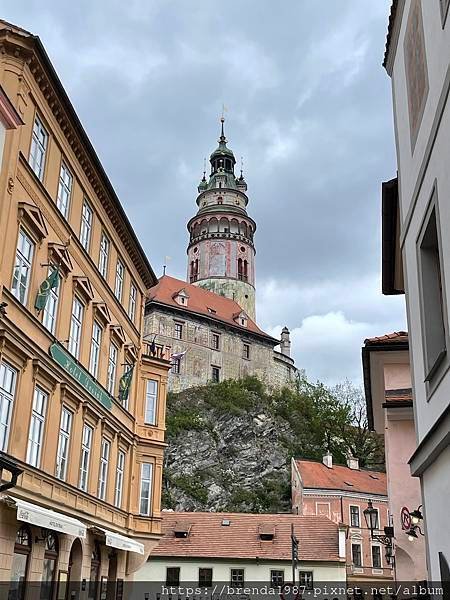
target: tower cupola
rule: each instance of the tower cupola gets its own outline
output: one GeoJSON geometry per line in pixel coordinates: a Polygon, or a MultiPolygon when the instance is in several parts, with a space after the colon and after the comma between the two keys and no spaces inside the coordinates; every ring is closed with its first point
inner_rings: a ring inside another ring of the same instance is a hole
{"type": "Polygon", "coordinates": [[[247,212],[247,184],[244,178],[242,168],[239,178],[234,173],[236,161],[233,151],[228,147],[224,131],[224,118],[222,117],[219,144],[210,156],[211,171],[208,179],[205,171],[198,187],[197,205],[199,211],[188,223],[190,238],[188,249],[188,281],[236,301],[251,318],[255,320],[255,258],[254,235],[256,224],[247,212]]]}

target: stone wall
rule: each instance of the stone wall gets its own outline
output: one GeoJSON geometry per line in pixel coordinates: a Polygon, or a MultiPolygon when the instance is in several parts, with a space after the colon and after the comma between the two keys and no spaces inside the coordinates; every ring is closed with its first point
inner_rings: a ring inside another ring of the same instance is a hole
{"type": "Polygon", "coordinates": [[[148,305],[145,320],[145,335],[149,336],[156,335],[156,343],[170,346],[173,353],[187,351],[180,364],[180,374],[170,372],[168,382],[169,390],[177,392],[195,386],[207,384],[212,378],[212,366],[220,368],[220,380],[241,378],[247,375],[255,375],[269,386],[280,387],[287,384],[295,379],[296,369],[292,360],[278,352],[274,351],[272,345],[251,334],[232,329],[219,321],[210,321],[194,316],[187,312],[185,314],[148,305]],[[182,324],[182,339],[175,338],[175,323],[182,324]],[[219,350],[213,349],[213,334],[220,334],[219,350]],[[243,358],[244,344],[250,344],[250,359],[243,358]]]}

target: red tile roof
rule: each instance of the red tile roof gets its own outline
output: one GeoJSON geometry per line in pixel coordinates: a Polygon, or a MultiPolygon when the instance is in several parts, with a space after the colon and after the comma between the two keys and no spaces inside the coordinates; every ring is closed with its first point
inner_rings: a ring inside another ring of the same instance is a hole
{"type": "Polygon", "coordinates": [[[315,489],[322,489],[366,493],[380,495],[387,495],[387,481],[385,473],[361,469],[357,470],[341,465],[335,465],[330,469],[321,462],[305,460],[296,460],[296,464],[301,476],[304,488],[315,489]]]}
{"type": "Polygon", "coordinates": [[[398,331],[400,332],[395,332],[388,334],[365,339],[365,344],[368,345],[389,344],[404,343],[408,343],[408,332],[402,331],[398,331]]]}
{"type": "Polygon", "coordinates": [[[247,327],[240,326],[235,320],[236,316],[240,314],[243,310],[234,300],[227,298],[204,289],[200,287],[166,275],[161,277],[157,285],[150,289],[147,296],[149,302],[157,302],[175,308],[184,312],[190,312],[206,316],[211,319],[217,320],[244,331],[248,331],[264,337],[271,341],[275,346],[279,341],[273,338],[260,329],[252,319],[248,318],[247,327]],[[175,300],[176,295],[182,290],[185,290],[189,296],[188,305],[184,306],[179,305],[175,300]]]}
{"type": "Polygon", "coordinates": [[[339,561],[338,526],[326,517],[320,516],[300,516],[289,514],[255,514],[233,513],[169,512],[162,511],[163,537],[152,552],[150,557],[188,557],[217,558],[264,559],[291,560],[291,523],[293,523],[295,534],[299,540],[299,556],[301,560],[320,561],[339,561]],[[260,531],[274,528],[274,540],[264,541],[259,538],[260,531]],[[175,537],[174,530],[181,527],[189,529],[189,534],[186,538],[175,537]],[[225,518],[231,522],[228,526],[221,524],[225,518]]]}

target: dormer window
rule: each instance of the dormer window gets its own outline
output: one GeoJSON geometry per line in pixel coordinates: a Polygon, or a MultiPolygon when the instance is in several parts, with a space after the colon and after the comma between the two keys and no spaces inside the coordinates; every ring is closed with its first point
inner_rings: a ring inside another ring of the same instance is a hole
{"type": "Polygon", "coordinates": [[[265,524],[263,524],[259,526],[259,537],[261,541],[273,541],[273,540],[275,536],[275,529],[273,525],[265,524]]]}
{"type": "Polygon", "coordinates": [[[186,291],[187,290],[183,289],[173,295],[172,297],[176,303],[182,306],[186,306],[188,305],[189,295],[186,291]]]}
{"type": "Polygon", "coordinates": [[[190,529],[189,525],[180,524],[176,523],[174,529],[174,536],[177,538],[182,538],[180,539],[187,538],[189,535],[190,529]]]}

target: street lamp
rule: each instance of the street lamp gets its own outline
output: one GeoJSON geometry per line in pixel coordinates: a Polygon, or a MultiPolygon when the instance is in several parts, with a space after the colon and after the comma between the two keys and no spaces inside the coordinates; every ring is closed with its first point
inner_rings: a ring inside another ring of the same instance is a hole
{"type": "Polygon", "coordinates": [[[363,512],[367,527],[371,533],[371,539],[379,542],[386,547],[385,553],[388,564],[394,561],[393,543],[392,541],[394,537],[394,528],[391,526],[384,526],[384,534],[374,534],[374,530],[379,529],[378,512],[373,506],[372,502],[369,498],[367,507],[363,512]]]}

